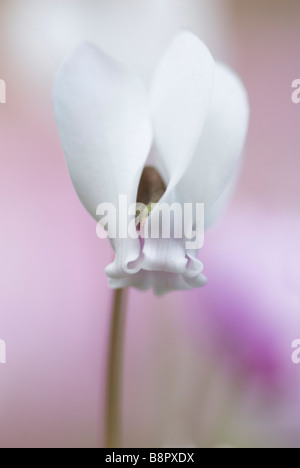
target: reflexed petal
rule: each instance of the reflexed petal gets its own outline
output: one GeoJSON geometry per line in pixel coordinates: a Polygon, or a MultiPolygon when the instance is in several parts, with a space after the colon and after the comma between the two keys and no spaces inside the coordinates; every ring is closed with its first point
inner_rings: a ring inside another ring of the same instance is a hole
{"type": "Polygon", "coordinates": [[[227,188],[239,165],[248,125],[249,110],[247,96],[244,88],[238,77],[223,65],[216,65],[215,86],[206,124],[193,159],[186,173],[177,188],[185,201],[205,203],[206,211],[218,200],[223,191],[227,188]]]}
{"type": "Polygon", "coordinates": [[[154,77],[151,92],[151,102],[154,124],[156,149],[162,160],[170,181],[169,191],[175,185],[185,172],[195,152],[206,120],[208,108],[214,83],[214,62],[211,55],[205,45],[195,36],[189,32],[182,32],[174,41],[159,64],[154,77]]]}
{"type": "Polygon", "coordinates": [[[227,186],[217,200],[211,205],[206,207],[205,214],[205,229],[207,230],[221,220],[222,217],[232,198],[237,185],[238,178],[240,175],[240,164],[236,170],[227,186]]]}
{"type": "MultiPolygon", "coordinates": [[[[91,45],[82,44],[64,64],[60,70],[56,79],[54,91],[54,99],[55,115],[60,137],[73,183],[80,199],[92,216],[96,218],[96,208],[101,203],[113,203],[118,217],[118,199],[120,194],[128,196],[128,205],[135,203],[139,180],[152,143],[152,134],[147,96],[144,86],[120,64],[91,45]]],[[[117,239],[111,242],[116,252],[116,260],[113,269],[115,275],[124,269],[130,269],[129,264],[137,259],[140,253],[140,245],[138,239],[132,240],[117,239]]]]}
{"type": "Polygon", "coordinates": [[[130,196],[129,203],[135,202],[136,193],[140,176],[151,146],[152,138],[146,91],[140,82],[136,79],[120,64],[96,48],[88,44],[82,44],[64,64],[60,70],[56,79],[54,93],[55,114],[60,137],[73,183],[80,199],[91,215],[95,217],[98,204],[104,202],[117,203],[119,194],[126,194],[130,196]]]}

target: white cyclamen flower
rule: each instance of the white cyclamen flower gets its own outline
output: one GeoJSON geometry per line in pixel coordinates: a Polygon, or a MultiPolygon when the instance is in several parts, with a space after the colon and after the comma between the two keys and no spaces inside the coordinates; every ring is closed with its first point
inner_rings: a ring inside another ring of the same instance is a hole
{"type": "MultiPolygon", "coordinates": [[[[173,42],[158,65],[149,90],[122,65],[98,49],[88,44],[81,45],[61,68],[56,79],[54,93],[55,114],[60,137],[73,183],[80,199],[92,216],[96,218],[97,206],[101,203],[111,203],[118,208],[119,194],[127,194],[129,206],[136,202],[141,179],[145,174],[145,167],[151,154],[154,177],[161,181],[160,173],[166,185],[160,202],[199,203],[205,203],[206,225],[212,224],[227,197],[239,163],[248,125],[248,103],[245,91],[239,79],[226,67],[215,62],[205,45],[190,32],[182,32],[173,42]]],[[[131,286],[144,290],[152,287],[158,295],[176,289],[189,289],[204,285],[206,280],[202,273],[203,265],[196,257],[197,251],[186,250],[185,239],[163,239],[118,238],[110,240],[115,253],[115,261],[105,269],[112,289],[131,286]]]]}

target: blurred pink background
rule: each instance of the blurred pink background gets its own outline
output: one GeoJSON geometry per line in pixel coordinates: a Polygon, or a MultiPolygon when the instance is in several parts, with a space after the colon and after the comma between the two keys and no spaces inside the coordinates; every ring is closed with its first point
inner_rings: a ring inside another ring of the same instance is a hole
{"type": "Polygon", "coordinates": [[[200,254],[208,279],[208,287],[191,292],[176,292],[158,300],[152,293],[130,292],[124,371],[124,446],[139,447],[213,446],[225,444],[241,447],[300,447],[300,368],[291,363],[291,342],[300,337],[300,264],[299,107],[291,103],[291,82],[300,76],[299,61],[300,37],[299,26],[300,4],[295,0],[238,1],[166,0],[127,1],[0,0],[0,78],[7,82],[7,104],[0,107],[0,336],[7,343],[7,365],[0,365],[0,447],[98,447],[103,445],[104,386],[109,312],[111,297],[104,271],[113,254],[107,242],[96,239],[94,222],[85,211],[76,196],[68,175],[54,122],[51,97],[53,77],[61,59],[82,40],[90,40],[127,63],[148,82],[157,59],[178,29],[185,27],[200,35],[218,59],[229,63],[241,76],[250,94],[251,122],[242,175],[233,202],[220,224],[206,235],[206,246],[200,254]]]}

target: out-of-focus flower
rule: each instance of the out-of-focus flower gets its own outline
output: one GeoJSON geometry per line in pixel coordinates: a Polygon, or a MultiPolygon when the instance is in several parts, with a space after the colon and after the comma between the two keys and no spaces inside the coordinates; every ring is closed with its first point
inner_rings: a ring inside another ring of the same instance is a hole
{"type": "MultiPolygon", "coordinates": [[[[234,209],[219,229],[211,233],[209,241],[203,251],[204,256],[209,258],[208,266],[210,281],[200,297],[196,292],[192,300],[195,305],[195,299],[203,313],[195,312],[195,318],[199,323],[199,334],[201,343],[206,345],[217,355],[220,362],[227,363],[236,374],[245,377],[247,382],[251,381],[275,390],[291,388],[291,382],[294,378],[294,369],[291,363],[291,343],[299,334],[299,320],[300,298],[299,280],[300,274],[299,258],[300,254],[299,239],[300,226],[298,218],[290,214],[272,215],[256,209],[246,210],[234,209]],[[203,326],[203,319],[206,320],[205,333],[201,333],[203,326]]],[[[197,329],[193,320],[193,330],[197,329]]]]}
{"type": "MultiPolygon", "coordinates": [[[[248,105],[246,93],[239,79],[227,68],[215,62],[205,45],[193,33],[183,32],[173,42],[156,69],[149,94],[139,81],[123,66],[93,46],[84,43],[63,65],[56,79],[54,94],[55,114],[60,136],[73,183],[80,199],[92,216],[96,217],[97,208],[100,203],[112,203],[118,212],[119,194],[127,195],[129,207],[136,203],[139,184],[150,154],[157,173],[162,175],[166,188],[160,202],[170,203],[204,203],[206,210],[206,225],[212,224],[227,195],[238,164],[246,133],[248,120],[248,105]]],[[[115,261],[105,269],[112,288],[133,286],[141,290],[153,288],[158,295],[174,289],[189,289],[205,284],[205,278],[202,274],[203,265],[196,257],[197,251],[186,250],[183,239],[141,239],[137,237],[124,239],[118,238],[111,241],[116,254],[115,261]]],[[[128,222],[134,221],[134,212],[128,222]]]]}

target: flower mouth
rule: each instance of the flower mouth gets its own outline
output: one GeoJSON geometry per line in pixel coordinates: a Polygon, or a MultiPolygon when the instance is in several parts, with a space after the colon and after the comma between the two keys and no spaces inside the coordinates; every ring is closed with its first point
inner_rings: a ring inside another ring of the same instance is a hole
{"type": "Polygon", "coordinates": [[[137,231],[140,231],[151,212],[152,204],[158,203],[161,199],[166,191],[166,185],[162,177],[155,167],[151,166],[146,166],[143,170],[139,184],[136,203],[137,203],[136,218],[136,227],[137,231]]]}

